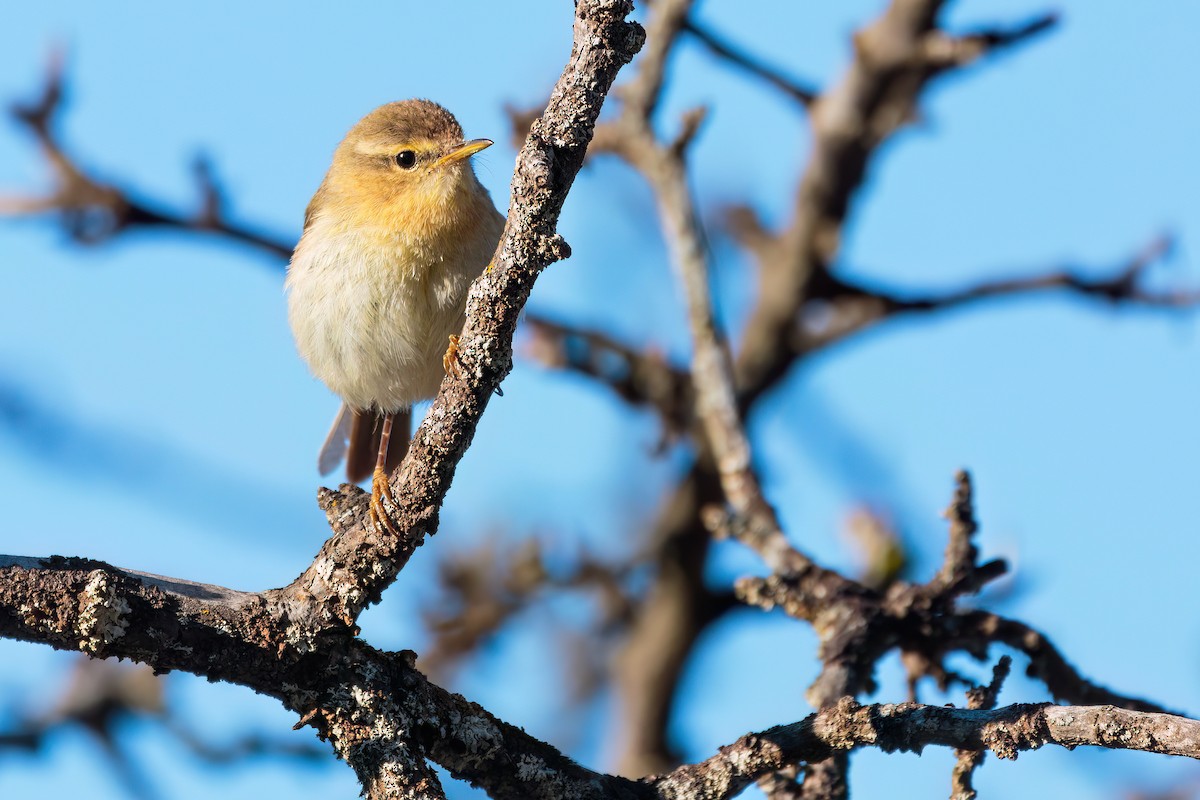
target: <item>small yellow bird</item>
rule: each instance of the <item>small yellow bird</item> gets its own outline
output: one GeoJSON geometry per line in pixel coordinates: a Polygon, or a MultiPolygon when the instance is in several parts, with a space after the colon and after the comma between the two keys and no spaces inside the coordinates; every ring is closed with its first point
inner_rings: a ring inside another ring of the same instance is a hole
{"type": "Polygon", "coordinates": [[[356,484],[373,472],[371,516],[377,526],[396,532],[381,503],[392,500],[386,477],[407,451],[413,403],[435,396],[445,371],[455,371],[457,336],[463,325],[469,283],[489,265],[505,222],[474,173],[469,157],[493,144],[487,139],[465,140],[459,123],[445,108],[426,100],[408,100],[385,105],[364,116],[337,146],[330,169],[307,207],[303,233],[291,260],[286,281],[290,324],[299,351],[313,373],[344,401],[317,460],[322,475],[332,471],[345,455],[348,479],[356,484]],[[391,443],[393,419],[400,419],[400,441],[391,443]]]}

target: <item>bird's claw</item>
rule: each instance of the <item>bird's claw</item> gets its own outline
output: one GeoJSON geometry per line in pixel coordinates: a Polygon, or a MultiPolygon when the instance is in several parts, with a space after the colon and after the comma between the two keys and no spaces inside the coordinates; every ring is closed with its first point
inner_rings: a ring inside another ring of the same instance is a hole
{"type": "Polygon", "coordinates": [[[373,475],[369,514],[372,523],[380,533],[387,533],[399,537],[402,533],[396,526],[384,505],[384,500],[394,508],[398,506],[392,494],[387,475],[383,469],[377,467],[373,475]]]}
{"type": "Polygon", "coordinates": [[[461,380],[462,374],[461,363],[459,357],[459,349],[460,337],[452,334],[449,337],[449,343],[446,351],[443,357],[443,365],[445,374],[457,380],[461,380]]]}

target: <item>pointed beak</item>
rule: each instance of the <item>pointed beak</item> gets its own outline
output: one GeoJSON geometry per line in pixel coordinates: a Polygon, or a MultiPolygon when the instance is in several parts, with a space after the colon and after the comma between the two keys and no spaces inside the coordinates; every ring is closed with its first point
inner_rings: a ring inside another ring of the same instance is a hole
{"type": "Polygon", "coordinates": [[[434,167],[436,168],[448,165],[467,158],[493,145],[494,141],[486,139],[473,139],[465,142],[457,146],[434,162],[434,167]]]}

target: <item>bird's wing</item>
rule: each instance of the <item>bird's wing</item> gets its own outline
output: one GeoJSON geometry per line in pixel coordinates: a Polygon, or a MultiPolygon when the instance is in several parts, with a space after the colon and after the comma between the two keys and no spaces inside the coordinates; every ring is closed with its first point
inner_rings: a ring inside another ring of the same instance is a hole
{"type": "Polygon", "coordinates": [[[327,185],[328,178],[327,177],[322,182],[314,194],[306,208],[304,218],[303,232],[306,232],[311,225],[314,219],[316,209],[324,203],[325,196],[328,192],[327,185]]]}

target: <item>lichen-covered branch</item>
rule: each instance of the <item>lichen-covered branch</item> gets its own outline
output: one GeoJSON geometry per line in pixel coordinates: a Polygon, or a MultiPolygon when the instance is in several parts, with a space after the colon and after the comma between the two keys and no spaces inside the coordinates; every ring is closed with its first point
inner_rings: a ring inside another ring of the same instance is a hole
{"type": "Polygon", "coordinates": [[[149,665],[159,672],[181,670],[242,685],[278,699],[301,715],[301,725],[312,725],[358,773],[370,798],[437,797],[440,791],[423,761],[427,756],[457,775],[488,788],[494,798],[559,797],[556,789],[578,784],[590,787],[582,796],[616,798],[632,796],[620,779],[609,779],[575,765],[552,748],[489,715],[481,708],[430,683],[413,666],[411,653],[388,654],[345,635],[314,635],[287,626],[286,609],[272,593],[249,593],[119,569],[101,562],[55,557],[44,559],[0,556],[0,635],[105,657],[129,658],[149,665]],[[543,774],[526,767],[536,761],[544,765],[543,774]]]}
{"type": "Polygon", "coordinates": [[[847,698],[797,723],[746,735],[704,762],[679,768],[658,782],[658,796],[683,800],[722,800],[735,796],[759,775],[797,763],[812,764],[863,746],[874,746],[886,752],[919,752],[926,746],[937,745],[975,752],[989,751],[1003,759],[1016,759],[1019,753],[1051,744],[1069,748],[1087,746],[1139,750],[1200,759],[1200,721],[1171,715],[1140,712],[1106,706],[1058,706],[1046,704],[1020,704],[993,710],[964,709],[911,703],[863,706],[847,698]]]}
{"type": "Polygon", "coordinates": [[[931,743],[976,752],[987,749],[1006,759],[1044,744],[1093,745],[1200,758],[1200,722],[1176,716],[1100,706],[1021,705],[990,711],[905,704],[862,706],[848,698],[801,721],[743,737],[706,761],[681,767],[665,775],[633,781],[591,772],[471,703],[430,683],[411,666],[411,653],[385,654],[351,638],[328,637],[320,650],[304,653],[288,641],[278,625],[264,624],[274,613],[266,597],[126,571],[83,560],[5,558],[0,564],[0,635],[142,660],[161,670],[192,667],[202,653],[208,677],[239,682],[275,697],[302,714],[301,724],[312,725],[356,769],[370,798],[439,797],[441,788],[423,763],[429,757],[455,775],[481,785],[496,799],[553,798],[716,800],[730,797],[760,777],[794,764],[812,764],[857,747],[872,746],[887,750],[918,750],[931,743]]]}

